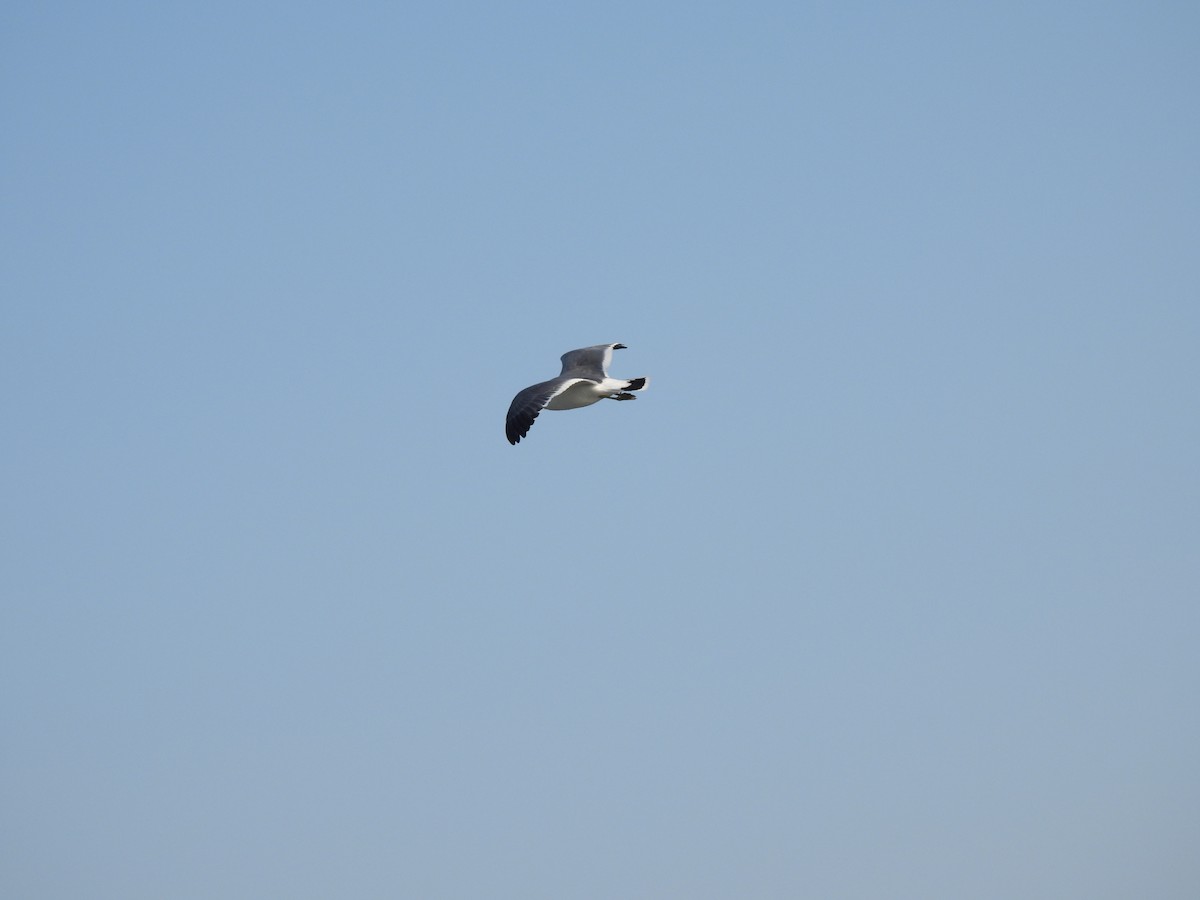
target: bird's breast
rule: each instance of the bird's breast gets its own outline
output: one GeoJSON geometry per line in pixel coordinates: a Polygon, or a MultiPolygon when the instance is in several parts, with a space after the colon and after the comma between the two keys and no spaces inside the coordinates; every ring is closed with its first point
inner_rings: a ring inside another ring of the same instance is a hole
{"type": "Polygon", "coordinates": [[[602,391],[600,383],[592,381],[579,381],[550,399],[546,406],[547,409],[556,410],[575,409],[593,404],[606,396],[606,392],[602,391]]]}

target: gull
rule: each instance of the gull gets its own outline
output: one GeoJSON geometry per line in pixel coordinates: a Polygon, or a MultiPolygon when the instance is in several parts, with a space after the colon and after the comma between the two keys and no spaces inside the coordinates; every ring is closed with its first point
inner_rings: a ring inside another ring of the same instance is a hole
{"type": "Polygon", "coordinates": [[[562,370],[559,377],[527,387],[515,396],[507,413],[506,432],[509,443],[515,445],[526,435],[542,409],[558,410],[575,409],[591,405],[605,398],[623,401],[636,399],[635,395],[627,392],[643,390],[650,380],[644,376],[630,380],[609,378],[607,371],[614,350],[627,348],[619,342],[592,346],[569,351],[561,356],[562,370]]]}

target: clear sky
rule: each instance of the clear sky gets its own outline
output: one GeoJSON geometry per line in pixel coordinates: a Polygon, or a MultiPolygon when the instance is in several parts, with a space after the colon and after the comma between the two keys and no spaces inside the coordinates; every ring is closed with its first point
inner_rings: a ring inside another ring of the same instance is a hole
{"type": "Polygon", "coordinates": [[[0,15],[0,463],[0,894],[14,898],[546,898],[912,898],[916,900],[1194,900],[1200,893],[1200,15],[1195,3],[8,3],[0,15]],[[638,401],[542,415],[519,447],[505,442],[503,416],[515,391],[556,374],[564,350],[619,340],[613,374],[653,379],[638,401]]]}

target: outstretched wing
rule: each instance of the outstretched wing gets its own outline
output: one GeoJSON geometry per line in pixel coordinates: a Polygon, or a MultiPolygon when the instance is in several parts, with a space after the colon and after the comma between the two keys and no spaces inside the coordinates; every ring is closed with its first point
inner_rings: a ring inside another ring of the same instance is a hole
{"type": "Polygon", "coordinates": [[[528,387],[517,394],[510,405],[506,420],[506,435],[509,442],[514,445],[526,436],[534,421],[541,411],[552,398],[575,382],[577,380],[558,378],[528,387]]]}
{"type": "Polygon", "coordinates": [[[613,344],[602,344],[570,351],[561,356],[562,368],[561,377],[580,377],[600,381],[606,378],[614,349],[625,349],[624,345],[617,343],[613,344]]]}

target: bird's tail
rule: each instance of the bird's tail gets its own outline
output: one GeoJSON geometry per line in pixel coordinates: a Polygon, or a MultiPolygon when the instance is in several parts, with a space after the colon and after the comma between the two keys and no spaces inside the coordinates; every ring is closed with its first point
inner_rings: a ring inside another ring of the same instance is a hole
{"type": "Polygon", "coordinates": [[[646,377],[640,377],[629,381],[626,390],[636,391],[644,389],[648,385],[649,379],[646,377]]]}

